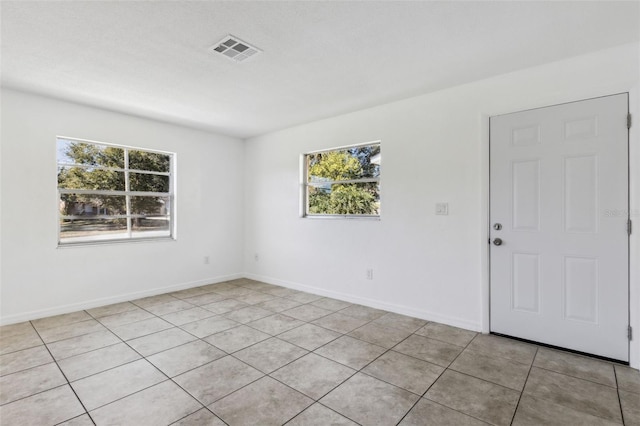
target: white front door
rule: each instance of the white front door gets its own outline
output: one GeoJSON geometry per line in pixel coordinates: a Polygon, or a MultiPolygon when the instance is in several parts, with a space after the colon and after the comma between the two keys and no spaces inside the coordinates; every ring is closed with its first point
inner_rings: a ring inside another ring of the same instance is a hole
{"type": "Polygon", "coordinates": [[[629,322],[628,245],[628,94],[621,94],[493,117],[490,121],[490,214],[491,332],[503,334],[623,361],[629,360],[628,327],[629,322]]]}

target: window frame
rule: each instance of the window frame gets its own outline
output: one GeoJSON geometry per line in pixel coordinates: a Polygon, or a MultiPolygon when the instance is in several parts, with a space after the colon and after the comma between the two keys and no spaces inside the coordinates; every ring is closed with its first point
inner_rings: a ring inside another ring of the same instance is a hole
{"type": "Polygon", "coordinates": [[[90,245],[96,245],[130,243],[157,241],[176,241],[176,235],[176,153],[167,151],[132,146],[63,136],[59,135],[56,139],[56,167],[58,171],[60,167],[77,167],[85,169],[103,170],[124,173],[125,190],[101,190],[60,188],[56,178],[57,206],[57,248],[90,245]],[[78,215],[63,215],[60,210],[60,202],[62,194],[86,194],[108,196],[125,196],[126,214],[112,215],[103,215],[97,214],[91,218],[98,219],[126,219],[127,229],[123,232],[127,236],[115,238],[100,238],[100,234],[88,237],[80,241],[63,241],[62,236],[62,219],[71,219],[78,215]],[[132,221],[137,215],[132,212],[131,198],[137,196],[160,197],[169,199],[169,206],[167,214],[169,221],[168,231],[170,235],[152,236],[133,236],[132,221]],[[122,148],[124,157],[122,168],[97,165],[82,164],[63,162],[59,162],[57,157],[59,141],[73,142],[105,147],[122,148]],[[162,172],[147,170],[133,169],[129,168],[129,151],[137,151],[165,155],[169,156],[169,172],[162,172]],[[165,176],[169,178],[169,192],[135,191],[130,190],[130,173],[165,176]]]}
{"type": "MultiPolygon", "coordinates": [[[[360,220],[381,220],[381,206],[378,210],[378,214],[373,215],[357,214],[313,214],[309,213],[309,187],[318,185],[310,185],[309,178],[308,156],[318,154],[337,151],[341,151],[366,146],[382,145],[381,140],[377,140],[367,142],[341,146],[305,152],[300,155],[300,174],[301,178],[300,187],[300,217],[306,219],[337,219],[360,220]]],[[[323,185],[362,183],[377,182],[379,190],[379,204],[382,205],[382,195],[381,172],[377,178],[369,178],[355,179],[340,181],[329,181],[323,182],[323,185]]]]}

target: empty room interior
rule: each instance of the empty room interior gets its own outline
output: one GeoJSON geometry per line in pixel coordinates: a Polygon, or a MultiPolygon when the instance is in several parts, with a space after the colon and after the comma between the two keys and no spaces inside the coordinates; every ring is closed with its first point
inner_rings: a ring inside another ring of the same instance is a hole
{"type": "Polygon", "coordinates": [[[2,1],[0,63],[0,425],[640,425],[640,1],[2,1]]]}

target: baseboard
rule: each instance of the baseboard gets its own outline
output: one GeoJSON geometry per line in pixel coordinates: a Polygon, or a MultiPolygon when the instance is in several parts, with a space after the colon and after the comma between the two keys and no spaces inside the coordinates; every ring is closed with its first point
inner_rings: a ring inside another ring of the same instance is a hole
{"type": "Polygon", "coordinates": [[[242,278],[246,275],[241,273],[227,275],[183,283],[141,291],[124,294],[116,296],[90,300],[46,309],[33,311],[12,315],[0,317],[0,325],[6,325],[26,321],[88,309],[137,299],[199,286],[227,281],[242,278]]]}
{"type": "Polygon", "coordinates": [[[359,304],[400,314],[461,328],[478,332],[482,332],[482,324],[479,322],[474,322],[462,319],[428,311],[405,306],[362,297],[350,294],[332,291],[320,288],[261,275],[250,273],[245,273],[244,277],[258,281],[324,296],[359,304]]]}

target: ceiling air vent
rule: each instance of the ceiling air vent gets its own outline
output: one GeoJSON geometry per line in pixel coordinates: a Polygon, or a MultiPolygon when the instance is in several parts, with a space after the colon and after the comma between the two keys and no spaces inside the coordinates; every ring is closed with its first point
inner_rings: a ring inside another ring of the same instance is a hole
{"type": "Polygon", "coordinates": [[[228,35],[209,49],[213,52],[216,52],[236,62],[241,62],[246,60],[256,54],[261,52],[261,50],[231,35],[228,35]]]}

